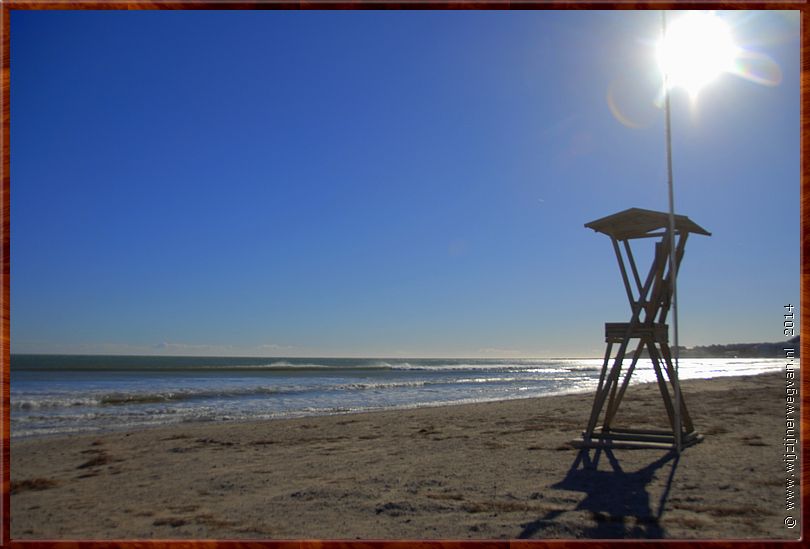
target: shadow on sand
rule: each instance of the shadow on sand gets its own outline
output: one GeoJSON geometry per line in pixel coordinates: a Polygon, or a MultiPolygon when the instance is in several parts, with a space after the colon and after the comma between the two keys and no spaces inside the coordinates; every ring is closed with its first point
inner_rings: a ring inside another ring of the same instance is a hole
{"type": "MultiPolygon", "coordinates": [[[[583,538],[593,539],[636,538],[664,538],[665,533],[659,522],[664,510],[678,463],[678,455],[671,451],[638,471],[627,472],[622,469],[611,449],[596,449],[592,459],[590,450],[583,449],[578,454],[565,478],[552,487],[557,489],[583,492],[587,495],[574,510],[585,510],[590,512],[597,525],[580,532],[583,538]],[[664,490],[654,510],[647,488],[657,470],[672,462],[664,490]],[[607,459],[611,470],[599,470],[600,459],[603,454],[607,459]]],[[[521,539],[541,537],[548,528],[553,529],[555,520],[567,511],[554,510],[535,521],[522,525],[521,539]]]]}

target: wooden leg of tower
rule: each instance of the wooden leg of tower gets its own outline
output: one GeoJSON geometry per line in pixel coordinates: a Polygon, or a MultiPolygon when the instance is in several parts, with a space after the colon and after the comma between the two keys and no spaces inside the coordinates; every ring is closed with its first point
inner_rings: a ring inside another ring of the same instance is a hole
{"type": "Polygon", "coordinates": [[[608,342],[600,376],[598,387],[594,397],[594,401],[590,417],[584,435],[584,440],[590,440],[599,417],[601,411],[601,407],[604,400],[603,395],[606,390],[608,390],[610,376],[608,372],[608,367],[610,363],[613,342],[608,342]]]}
{"type": "Polygon", "coordinates": [[[597,389],[596,394],[599,394],[603,388],[611,355],[612,348],[613,344],[612,342],[608,342],[602,367],[599,380],[597,389]]]}
{"type": "MultiPolygon", "coordinates": [[[[674,385],[677,384],[679,391],[680,389],[679,378],[673,366],[671,352],[669,346],[665,342],[660,344],[662,354],[665,362],[670,383],[674,385]]],[[[694,430],[694,426],[683,397],[682,391],[680,391],[680,410],[683,422],[683,426],[686,433],[692,433],[694,430]]]]}
{"type": "Polygon", "coordinates": [[[688,433],[692,433],[691,420],[688,413],[684,414],[685,404],[680,388],[679,381],[673,365],[670,350],[667,343],[659,343],[661,356],[661,361],[666,370],[667,376],[675,394],[678,409],[673,411],[673,430],[676,450],[680,452],[682,445],[682,440],[685,426],[688,433]]]}
{"type": "MultiPolygon", "coordinates": [[[[695,430],[682,393],[680,395],[680,414],[674,414],[675,410],[673,406],[673,446],[678,452],[686,446],[699,442],[703,439],[695,430]],[[680,428],[676,428],[679,422],[681,423],[680,428]]],[[[672,362],[670,349],[667,343],[659,343],[661,360],[659,359],[663,367],[665,367],[669,381],[674,387],[680,389],[678,376],[673,367],[672,362]]]]}
{"type": "Polygon", "coordinates": [[[608,431],[610,426],[609,420],[608,411],[612,409],[614,405],[615,399],[617,393],[617,389],[619,384],[619,379],[620,373],[618,370],[616,373],[615,379],[612,380],[611,388],[608,400],[606,407],[606,411],[604,419],[602,428],[603,432],[608,431]]]}
{"type": "Polygon", "coordinates": [[[610,405],[608,407],[605,418],[604,429],[608,429],[612,421],[621,402],[627,388],[635,367],[639,359],[644,346],[644,340],[639,340],[638,346],[634,352],[631,363],[626,372],[621,386],[614,402],[610,405]]]}
{"type": "Polygon", "coordinates": [[[612,342],[608,342],[599,380],[597,389],[595,393],[591,414],[584,436],[585,441],[590,440],[595,425],[597,421],[600,410],[598,407],[599,397],[603,390],[606,379],[613,344],[612,342]]]}
{"type": "Polygon", "coordinates": [[[609,398],[606,409],[605,419],[603,425],[603,431],[607,431],[610,426],[608,411],[614,407],[622,365],[626,351],[628,341],[624,341],[620,347],[619,352],[614,363],[614,367],[611,372],[610,391],[609,398]]]}
{"type": "Polygon", "coordinates": [[[648,340],[647,345],[651,361],[652,361],[660,391],[663,399],[670,424],[673,430],[673,435],[676,431],[676,428],[673,405],[669,391],[661,369],[661,359],[653,341],[648,340]]]}
{"type": "MultiPolygon", "coordinates": [[[[628,340],[624,340],[620,345],[612,367],[606,377],[601,390],[597,392],[589,422],[585,432],[586,439],[589,439],[595,429],[600,413],[604,406],[608,394],[611,393],[616,382],[626,350],[628,340]]],[[[609,353],[606,357],[605,369],[609,361],[609,353]]]]}

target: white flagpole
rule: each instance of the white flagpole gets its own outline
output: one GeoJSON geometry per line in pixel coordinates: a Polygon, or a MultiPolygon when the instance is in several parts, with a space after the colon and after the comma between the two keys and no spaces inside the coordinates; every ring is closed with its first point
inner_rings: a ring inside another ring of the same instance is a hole
{"type": "MultiPolygon", "coordinates": [[[[676,285],[676,248],[673,179],[672,161],[670,104],[668,76],[665,66],[663,72],[664,85],[666,146],[668,185],[670,250],[669,265],[674,333],[674,370],[675,378],[673,382],[675,406],[674,414],[675,420],[675,427],[674,431],[676,452],[680,455],[682,444],[682,427],[680,403],[681,399],[680,388],[678,379],[679,347],[677,294],[676,285]]],[[[666,11],[662,9],[662,39],[666,38],[666,11]]]]}

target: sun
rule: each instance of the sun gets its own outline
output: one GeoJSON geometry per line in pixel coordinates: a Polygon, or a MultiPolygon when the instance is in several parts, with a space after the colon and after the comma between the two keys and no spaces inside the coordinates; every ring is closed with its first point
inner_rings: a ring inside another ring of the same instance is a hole
{"type": "Polygon", "coordinates": [[[657,58],[659,67],[664,76],[669,88],[682,87],[694,98],[702,87],[714,80],[723,72],[732,71],[739,50],[735,44],[730,30],[727,24],[713,12],[702,12],[694,11],[685,14],[671,23],[657,46],[657,58]]]}

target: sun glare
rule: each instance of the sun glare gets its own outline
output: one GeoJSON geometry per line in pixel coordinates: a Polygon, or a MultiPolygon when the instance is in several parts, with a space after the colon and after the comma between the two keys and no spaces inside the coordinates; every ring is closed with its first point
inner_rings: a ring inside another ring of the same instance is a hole
{"type": "Polygon", "coordinates": [[[712,12],[690,12],[670,23],[657,48],[657,57],[659,68],[666,77],[669,88],[682,87],[694,98],[702,87],[724,72],[734,70],[734,64],[739,51],[733,40],[731,32],[727,24],[712,12]]]}

